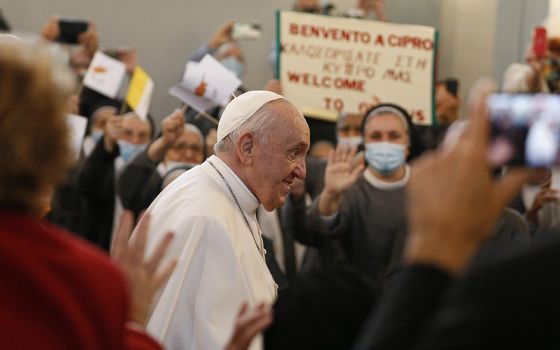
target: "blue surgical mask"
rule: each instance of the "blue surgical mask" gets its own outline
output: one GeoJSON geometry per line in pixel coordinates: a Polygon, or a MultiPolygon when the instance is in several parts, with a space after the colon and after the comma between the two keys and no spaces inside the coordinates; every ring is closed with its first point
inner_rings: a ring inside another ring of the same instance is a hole
{"type": "Polygon", "coordinates": [[[232,56],[230,56],[221,60],[220,63],[227,69],[232,72],[239,78],[241,78],[244,72],[244,65],[242,61],[237,58],[232,56]]]}
{"type": "Polygon", "coordinates": [[[130,143],[125,141],[120,140],[116,143],[118,143],[120,152],[120,156],[125,162],[129,161],[132,157],[144,149],[145,145],[146,144],[138,144],[138,145],[130,143]]]}
{"type": "Polygon", "coordinates": [[[405,163],[405,145],[387,142],[372,142],[365,145],[365,157],[369,165],[374,169],[383,175],[386,175],[392,173],[405,163]]]}
{"type": "Polygon", "coordinates": [[[363,138],[360,136],[352,136],[350,137],[339,137],[338,140],[338,144],[344,147],[352,148],[353,147],[358,147],[363,142],[363,138]]]}
{"type": "Polygon", "coordinates": [[[104,133],[102,130],[92,130],[91,132],[91,136],[93,140],[97,143],[103,137],[104,133]]]}

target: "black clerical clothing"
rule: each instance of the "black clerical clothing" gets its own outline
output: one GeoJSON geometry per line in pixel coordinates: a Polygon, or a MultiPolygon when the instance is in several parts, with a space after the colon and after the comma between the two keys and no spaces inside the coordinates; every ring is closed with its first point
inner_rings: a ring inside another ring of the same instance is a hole
{"type": "Polygon", "coordinates": [[[433,350],[456,349],[551,349],[560,347],[560,284],[557,279],[560,274],[560,241],[556,239],[524,253],[468,271],[462,278],[455,280],[438,268],[418,264],[407,267],[388,291],[365,327],[354,350],[374,349],[429,349],[433,350]]]}
{"type": "Polygon", "coordinates": [[[115,159],[119,156],[120,152],[118,145],[115,145],[113,152],[106,152],[104,145],[104,139],[101,138],[90,155],[84,162],[77,176],[77,181],[79,189],[85,199],[83,210],[84,213],[80,230],[80,234],[92,243],[107,251],[110,250],[112,234],[115,204],[115,159]]]}
{"type": "Polygon", "coordinates": [[[163,179],[157,169],[159,162],[155,162],[149,159],[147,149],[138,153],[126,166],[122,172],[118,177],[117,184],[117,191],[122,204],[124,208],[133,212],[136,217],[143,211],[148,208],[152,202],[162,190],[163,179]]]}

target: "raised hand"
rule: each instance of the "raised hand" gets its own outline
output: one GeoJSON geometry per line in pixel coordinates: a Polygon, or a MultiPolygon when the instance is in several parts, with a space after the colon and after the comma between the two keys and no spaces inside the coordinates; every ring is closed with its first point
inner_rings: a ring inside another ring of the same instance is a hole
{"type": "Polygon", "coordinates": [[[557,189],[552,189],[551,186],[552,179],[549,179],[541,185],[541,190],[537,194],[533,202],[531,207],[526,214],[527,220],[533,223],[538,224],[538,213],[539,211],[545,203],[557,201],[560,199],[557,189]]]}
{"type": "Polygon", "coordinates": [[[167,145],[172,146],[182,134],[184,129],[185,122],[183,114],[178,108],[175,111],[162,120],[161,127],[163,140],[167,145]]]}
{"type": "Polygon", "coordinates": [[[225,24],[220,28],[218,30],[213,36],[210,40],[208,45],[210,49],[216,49],[220,46],[226,42],[234,40],[233,39],[231,33],[234,23],[233,21],[232,21],[225,24]]]}
{"type": "Polygon", "coordinates": [[[409,235],[404,254],[405,261],[409,263],[427,263],[452,273],[462,272],[479,246],[489,235],[504,207],[519,191],[528,174],[526,169],[513,170],[497,181],[492,179],[487,159],[489,128],[486,100],[491,90],[491,84],[483,81],[475,84],[470,97],[469,126],[452,148],[443,148],[424,156],[414,164],[408,190],[407,208],[409,235]]]}
{"type": "Polygon", "coordinates": [[[133,241],[129,243],[129,238],[132,232],[133,224],[133,216],[131,212],[126,211],[121,217],[118,229],[115,236],[111,256],[115,263],[121,267],[127,278],[132,296],[131,320],[142,325],[146,324],[153,299],[154,296],[167,280],[174,269],[176,264],[175,259],[160,268],[162,259],[173,238],[173,233],[167,233],[161,241],[157,245],[152,255],[148,258],[144,260],[145,247],[148,233],[150,217],[148,213],[143,215],[137,227],[137,233],[133,241]]]}
{"type": "Polygon", "coordinates": [[[231,339],[227,345],[225,350],[247,350],[254,337],[268,327],[272,322],[273,318],[271,309],[263,303],[251,310],[249,310],[248,305],[244,302],[236,318],[235,322],[234,331],[231,339]]]}
{"type": "Polygon", "coordinates": [[[334,214],[338,209],[343,192],[352,186],[363,172],[364,168],[363,161],[355,161],[356,147],[350,148],[346,148],[339,145],[335,151],[331,151],[329,155],[325,172],[325,186],[319,198],[319,213],[326,216],[334,214]]]}
{"type": "Polygon", "coordinates": [[[88,29],[84,32],[78,35],[78,41],[83,47],[89,56],[92,57],[99,48],[99,39],[95,23],[90,21],[88,24],[88,29]]]}
{"type": "Polygon", "coordinates": [[[113,151],[115,146],[117,142],[121,137],[122,133],[122,117],[115,115],[111,115],[108,119],[105,125],[104,136],[103,141],[104,139],[104,146],[106,151],[110,153],[113,151]]]}
{"type": "Polygon", "coordinates": [[[60,30],[58,22],[60,18],[59,16],[51,16],[43,27],[42,30],[41,35],[43,39],[51,41],[55,41],[59,36],[60,34],[60,30]]]}
{"type": "Polygon", "coordinates": [[[531,92],[540,92],[541,88],[540,84],[542,72],[543,72],[545,65],[546,58],[541,58],[537,57],[533,51],[532,47],[526,48],[525,56],[525,60],[527,64],[531,67],[532,71],[532,75],[528,77],[529,81],[528,81],[530,88],[531,92]]]}
{"type": "Polygon", "coordinates": [[[165,154],[174,144],[184,131],[185,119],[184,121],[183,111],[177,109],[165,118],[164,118],[161,124],[162,135],[157,139],[148,147],[147,154],[149,159],[155,162],[159,162],[164,158],[165,154]]]}

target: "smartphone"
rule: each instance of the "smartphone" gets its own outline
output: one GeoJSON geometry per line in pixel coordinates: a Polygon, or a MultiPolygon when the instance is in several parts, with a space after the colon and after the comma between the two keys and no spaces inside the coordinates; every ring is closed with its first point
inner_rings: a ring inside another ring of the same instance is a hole
{"type": "Polygon", "coordinates": [[[262,38],[262,30],[260,25],[255,23],[245,22],[236,22],[233,26],[231,34],[233,39],[238,40],[249,39],[253,40],[262,38]]]}
{"type": "Polygon", "coordinates": [[[551,94],[494,94],[489,97],[488,104],[490,114],[492,135],[489,149],[488,158],[491,165],[498,167],[505,165],[525,165],[531,167],[550,167],[560,165],[560,96],[551,94]]]}
{"type": "Polygon", "coordinates": [[[77,44],[79,35],[84,32],[88,30],[89,24],[87,21],[79,19],[69,18],[61,18],[58,23],[60,31],[60,34],[56,41],[67,44],[77,44]]]}
{"type": "Polygon", "coordinates": [[[534,53],[537,58],[545,58],[547,51],[547,32],[546,28],[538,26],[533,29],[532,44],[532,48],[534,53]]]}

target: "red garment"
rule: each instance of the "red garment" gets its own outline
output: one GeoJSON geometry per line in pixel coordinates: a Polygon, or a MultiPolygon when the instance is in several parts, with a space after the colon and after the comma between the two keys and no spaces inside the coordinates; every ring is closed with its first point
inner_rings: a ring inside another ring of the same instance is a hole
{"type": "Polygon", "coordinates": [[[160,345],[145,333],[126,326],[130,299],[125,281],[120,271],[113,265],[105,254],[66,232],[47,223],[27,216],[0,211],[0,347],[6,349],[161,349],[160,345]]]}

